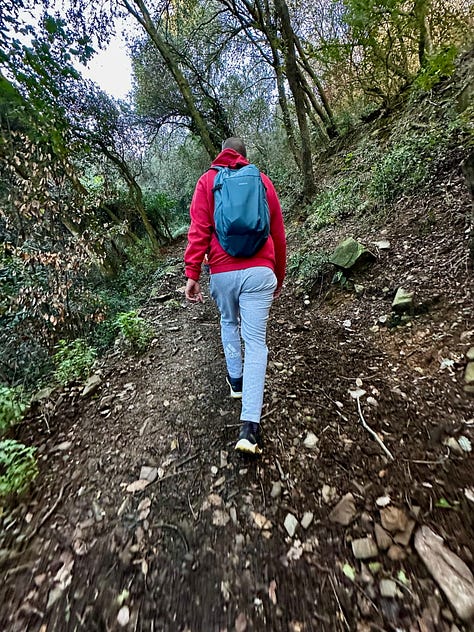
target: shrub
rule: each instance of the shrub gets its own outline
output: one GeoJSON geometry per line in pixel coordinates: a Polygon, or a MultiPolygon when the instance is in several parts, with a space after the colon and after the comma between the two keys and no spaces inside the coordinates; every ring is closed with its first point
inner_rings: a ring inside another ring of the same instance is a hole
{"type": "Polygon", "coordinates": [[[22,390],[18,388],[11,388],[4,386],[0,386],[0,434],[2,434],[13,425],[21,420],[26,409],[27,405],[23,398],[22,390]]]}
{"type": "Polygon", "coordinates": [[[31,482],[36,478],[38,471],[35,455],[35,448],[26,446],[14,439],[0,441],[0,499],[11,494],[20,494],[25,491],[31,482]]]}
{"type": "Polygon", "coordinates": [[[288,267],[288,274],[293,277],[304,281],[313,280],[317,278],[323,273],[324,267],[327,263],[329,258],[328,254],[324,252],[308,252],[298,251],[289,256],[288,267]]]}
{"type": "Polygon", "coordinates": [[[115,321],[116,326],[123,337],[131,346],[136,352],[143,352],[150,342],[154,335],[154,333],[147,321],[139,316],[135,310],[118,314],[118,315],[115,321]]]}
{"type": "Polygon", "coordinates": [[[90,374],[97,355],[96,349],[88,345],[85,340],[79,338],[70,342],[61,339],[58,344],[58,349],[53,358],[56,364],[55,377],[60,383],[64,385],[70,382],[78,380],[85,380],[90,374]]]}

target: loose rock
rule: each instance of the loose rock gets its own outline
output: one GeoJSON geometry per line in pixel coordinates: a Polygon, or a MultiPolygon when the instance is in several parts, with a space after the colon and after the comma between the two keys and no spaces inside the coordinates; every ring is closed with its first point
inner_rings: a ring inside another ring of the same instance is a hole
{"type": "Polygon", "coordinates": [[[444,593],[459,617],[464,621],[471,621],[474,617],[474,576],[465,563],[446,546],[442,538],[436,534],[428,526],[422,526],[415,535],[415,548],[429,571],[444,593]]]}
{"type": "Polygon", "coordinates": [[[329,515],[329,521],[337,523],[346,526],[350,524],[354,518],[356,514],[356,509],[355,504],[354,497],[351,493],[347,493],[339,502],[334,508],[329,515]]]}
{"type": "Polygon", "coordinates": [[[369,559],[378,556],[378,550],[377,545],[371,537],[357,539],[352,541],[352,549],[355,559],[369,559]]]}
{"type": "Polygon", "coordinates": [[[289,536],[292,537],[294,536],[298,522],[297,518],[292,514],[288,513],[286,517],[284,522],[284,526],[289,536]]]}

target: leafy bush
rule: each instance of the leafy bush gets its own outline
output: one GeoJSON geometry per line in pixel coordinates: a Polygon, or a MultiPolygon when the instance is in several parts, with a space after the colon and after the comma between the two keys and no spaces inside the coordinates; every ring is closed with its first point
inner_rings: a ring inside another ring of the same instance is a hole
{"type": "Polygon", "coordinates": [[[136,311],[125,312],[118,315],[115,321],[116,326],[124,338],[136,352],[143,352],[151,341],[154,335],[154,333],[147,321],[139,316],[136,311]]]}
{"type": "Polygon", "coordinates": [[[88,345],[85,340],[79,338],[70,342],[61,339],[58,344],[58,349],[53,358],[56,364],[55,377],[60,383],[64,385],[72,381],[86,379],[90,374],[97,355],[96,349],[88,345]]]}
{"type": "Polygon", "coordinates": [[[35,455],[35,448],[26,446],[18,441],[9,439],[0,441],[0,498],[5,497],[11,494],[21,494],[37,476],[38,470],[35,455]]]}
{"type": "Polygon", "coordinates": [[[18,388],[10,388],[6,386],[0,386],[0,434],[2,434],[10,427],[21,420],[26,409],[27,405],[23,397],[22,390],[18,388]]]}
{"type": "Polygon", "coordinates": [[[407,135],[398,142],[387,148],[386,153],[372,166],[372,178],[368,190],[370,196],[377,202],[389,202],[414,191],[419,186],[428,183],[430,176],[434,173],[436,165],[443,159],[451,142],[458,123],[457,121],[448,121],[442,126],[427,126],[423,134],[416,134],[407,135]]]}
{"type": "Polygon", "coordinates": [[[325,264],[327,264],[329,257],[327,253],[323,252],[304,252],[300,250],[290,255],[288,263],[288,274],[293,277],[304,281],[313,280],[322,274],[325,264]]]}
{"type": "Polygon", "coordinates": [[[425,64],[418,74],[414,82],[414,87],[425,91],[429,91],[438,83],[444,79],[451,76],[454,72],[455,68],[455,60],[458,53],[457,47],[453,46],[444,48],[428,58],[425,64]]]}

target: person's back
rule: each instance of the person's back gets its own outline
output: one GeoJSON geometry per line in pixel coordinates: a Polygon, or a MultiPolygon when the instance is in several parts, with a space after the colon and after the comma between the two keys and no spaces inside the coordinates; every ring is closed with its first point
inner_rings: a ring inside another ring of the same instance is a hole
{"type": "Polygon", "coordinates": [[[216,176],[221,168],[238,169],[249,165],[243,140],[231,137],[223,143],[223,149],[206,172],[197,183],[190,209],[191,224],[188,233],[188,243],[185,254],[186,296],[190,302],[199,302],[203,300],[199,280],[203,260],[206,255],[210,273],[210,289],[221,315],[221,335],[227,367],[227,378],[232,398],[242,398],[241,431],[235,449],[245,452],[260,453],[262,448],[259,422],[261,416],[268,351],[266,344],[266,326],[272,301],[280,293],[285,274],[286,258],[286,243],[283,219],[279,200],[271,180],[263,173],[261,177],[265,190],[269,217],[269,233],[258,250],[249,256],[233,256],[223,248],[216,233],[214,191],[216,176]],[[245,355],[242,361],[241,339],[244,343],[245,355]]]}

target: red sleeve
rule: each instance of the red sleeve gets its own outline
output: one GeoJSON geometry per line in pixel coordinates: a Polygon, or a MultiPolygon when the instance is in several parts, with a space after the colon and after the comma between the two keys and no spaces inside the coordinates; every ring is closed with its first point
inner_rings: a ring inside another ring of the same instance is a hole
{"type": "Polygon", "coordinates": [[[194,192],[190,207],[190,217],[191,221],[188,233],[188,243],[184,254],[185,272],[185,277],[198,281],[200,276],[201,266],[205,255],[209,248],[212,234],[212,227],[210,202],[209,197],[212,190],[212,179],[209,183],[209,178],[216,174],[214,170],[209,176],[209,171],[199,179],[194,192]]]}
{"type": "Polygon", "coordinates": [[[275,274],[277,278],[278,287],[282,286],[285,277],[286,269],[286,238],[283,217],[279,199],[273,184],[269,178],[264,174],[262,174],[266,189],[270,215],[270,233],[274,244],[275,254],[275,274]]]}

